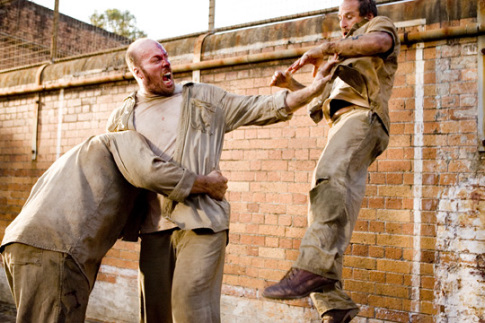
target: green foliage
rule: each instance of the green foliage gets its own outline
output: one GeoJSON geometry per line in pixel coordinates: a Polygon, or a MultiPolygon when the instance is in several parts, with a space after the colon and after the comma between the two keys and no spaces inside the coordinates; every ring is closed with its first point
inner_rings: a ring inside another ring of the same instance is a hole
{"type": "Polygon", "coordinates": [[[96,10],[89,18],[92,25],[96,26],[117,34],[131,39],[135,39],[143,37],[147,37],[145,33],[136,27],[136,20],[135,16],[128,11],[121,11],[117,9],[108,9],[103,13],[98,14],[96,10]]]}

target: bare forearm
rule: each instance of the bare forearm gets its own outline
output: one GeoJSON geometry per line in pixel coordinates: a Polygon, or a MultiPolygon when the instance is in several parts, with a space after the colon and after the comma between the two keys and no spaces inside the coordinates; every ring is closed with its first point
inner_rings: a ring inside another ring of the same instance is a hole
{"type": "Polygon", "coordinates": [[[341,57],[349,57],[370,56],[384,53],[390,50],[394,44],[391,36],[384,32],[375,32],[367,34],[354,36],[347,38],[323,43],[319,47],[323,55],[328,55],[337,54],[341,57]]]}
{"type": "Polygon", "coordinates": [[[322,92],[318,90],[311,85],[290,93],[286,96],[286,103],[289,111],[291,114],[303,106],[307,104],[316,96],[322,92]]]}
{"type": "Polygon", "coordinates": [[[302,89],[306,87],[304,85],[293,78],[291,78],[291,80],[289,84],[288,89],[291,91],[297,91],[302,89]]]}

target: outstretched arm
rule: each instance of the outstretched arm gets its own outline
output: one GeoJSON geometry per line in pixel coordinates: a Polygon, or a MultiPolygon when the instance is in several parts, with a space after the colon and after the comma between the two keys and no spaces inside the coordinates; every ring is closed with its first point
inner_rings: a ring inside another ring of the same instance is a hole
{"type": "Polygon", "coordinates": [[[330,55],[337,54],[340,58],[379,55],[388,51],[393,47],[393,40],[390,34],[383,32],[374,32],[366,34],[341,39],[336,41],[326,41],[319,45],[309,50],[290,66],[287,71],[293,74],[306,64],[310,64],[314,65],[313,73],[314,77],[319,67],[323,62],[325,57],[330,55]]]}

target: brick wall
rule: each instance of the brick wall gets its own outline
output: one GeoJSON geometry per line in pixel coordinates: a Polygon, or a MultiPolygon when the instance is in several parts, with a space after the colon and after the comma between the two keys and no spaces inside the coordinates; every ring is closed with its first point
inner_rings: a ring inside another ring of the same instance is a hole
{"type": "MultiPolygon", "coordinates": [[[[370,168],[366,193],[352,239],[344,258],[344,287],[362,308],[356,322],[480,322],[485,320],[485,253],[484,208],[485,192],[484,161],[478,150],[478,84],[479,74],[477,37],[467,37],[412,44],[403,44],[390,105],[391,137],[389,148],[370,168]]],[[[279,302],[261,298],[262,288],[281,278],[297,257],[299,244],[306,228],[307,196],[313,169],[325,144],[328,127],[324,124],[314,125],[302,108],[289,122],[265,127],[246,127],[227,134],[220,167],[230,181],[227,197],[232,206],[230,236],[225,265],[222,305],[223,322],[319,322],[318,316],[309,299],[279,302]]],[[[57,157],[89,135],[102,133],[107,116],[136,85],[132,80],[41,93],[0,97],[0,235],[20,210],[34,181],[57,157]],[[38,100],[42,102],[39,113],[38,158],[32,162],[31,153],[35,108],[38,100]]],[[[137,317],[136,278],[138,243],[118,242],[105,258],[89,306],[88,317],[102,321],[135,322],[137,317]]],[[[287,34],[280,39],[267,39],[270,30],[280,30],[278,25],[233,33],[238,42],[222,49],[217,46],[226,35],[210,36],[205,44],[204,60],[311,45],[322,35],[336,35],[325,30],[301,28],[301,21],[284,25],[293,40],[289,45],[287,34]]],[[[201,80],[240,94],[269,94],[278,90],[268,86],[273,70],[286,68],[293,60],[288,59],[252,64],[229,66],[202,71],[201,80]]],[[[400,32],[440,29],[444,23],[427,23],[419,19],[419,7],[411,12],[408,4],[391,5],[384,13],[404,12],[402,17],[394,17],[400,32]]],[[[464,14],[461,18],[445,23],[457,26],[475,23],[477,19],[464,14]]],[[[173,65],[192,60],[188,50],[172,58],[173,65]]],[[[305,68],[295,76],[305,83],[311,82],[311,68],[305,68]]],[[[1,283],[0,300],[11,301],[6,285],[1,283]]],[[[190,80],[190,73],[177,74],[177,81],[190,80]]],[[[179,44],[167,44],[168,53],[174,48],[181,52],[179,44]]],[[[321,27],[317,18],[312,24],[321,27]]]]}

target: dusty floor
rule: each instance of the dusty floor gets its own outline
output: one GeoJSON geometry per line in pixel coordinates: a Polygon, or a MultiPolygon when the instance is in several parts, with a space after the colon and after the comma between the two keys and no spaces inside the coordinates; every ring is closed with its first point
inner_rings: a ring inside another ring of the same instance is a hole
{"type": "MultiPolygon", "coordinates": [[[[16,310],[14,305],[0,302],[0,323],[16,323],[16,310]]],[[[84,322],[89,323],[95,323],[99,321],[96,321],[87,320],[84,322]]]]}

